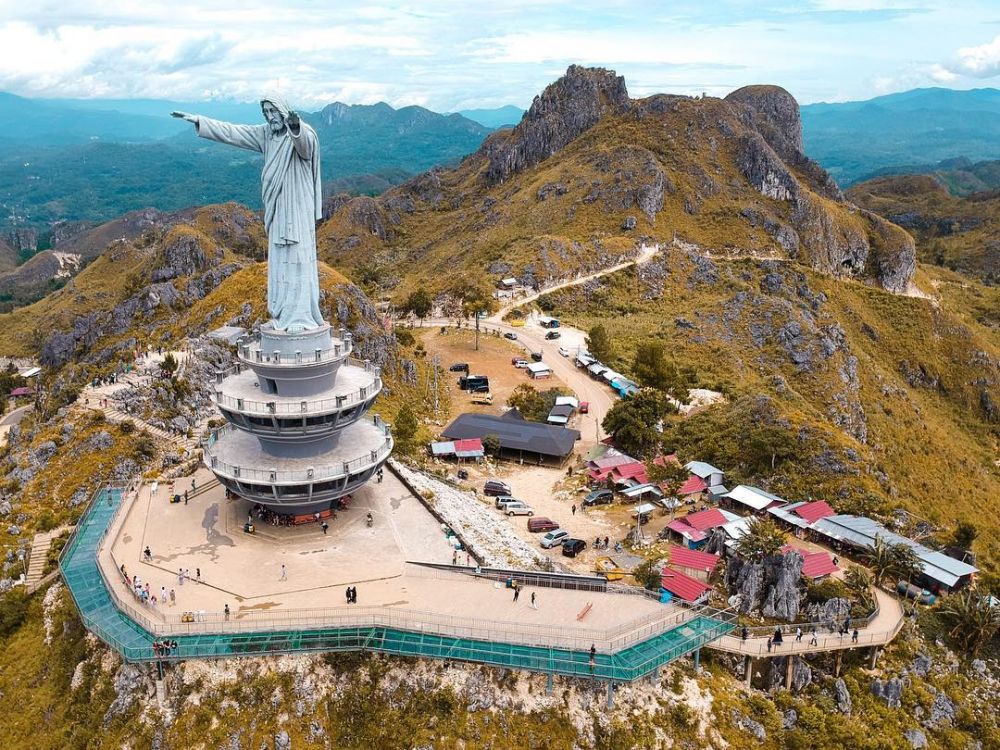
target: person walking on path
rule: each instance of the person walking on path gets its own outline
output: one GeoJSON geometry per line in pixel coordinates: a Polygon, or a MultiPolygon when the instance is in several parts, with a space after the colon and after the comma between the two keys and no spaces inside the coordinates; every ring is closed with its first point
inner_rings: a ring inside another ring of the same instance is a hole
{"type": "Polygon", "coordinates": [[[571,513],[574,517],[575,516],[576,510],[576,505],[574,502],[571,507],[571,513]]]}
{"type": "Polygon", "coordinates": [[[453,551],[452,565],[457,565],[458,563],[458,554],[457,550],[453,551]]]}
{"type": "Polygon", "coordinates": [[[151,561],[152,556],[150,547],[147,545],[144,550],[143,555],[146,562],[151,561]]]}
{"type": "Polygon", "coordinates": [[[188,503],[189,498],[189,494],[188,490],[185,490],[184,495],[184,505],[186,506],[188,503]]]}
{"type": "Polygon", "coordinates": [[[196,567],[196,582],[200,584],[202,582],[200,570],[200,567],[196,567]]]}
{"type": "Polygon", "coordinates": [[[286,581],[287,579],[287,570],[285,564],[281,564],[281,570],[280,581],[286,581]]]}
{"type": "Polygon", "coordinates": [[[513,602],[517,603],[519,596],[520,590],[515,581],[514,587],[514,591],[513,602]]]}
{"type": "Polygon", "coordinates": [[[859,636],[859,632],[857,628],[856,627],[853,631],[852,638],[852,643],[858,643],[859,636]]]}
{"type": "Polygon", "coordinates": [[[178,585],[182,586],[184,582],[184,573],[183,569],[179,569],[178,572],[178,585]]]}
{"type": "Polygon", "coordinates": [[[171,607],[175,606],[176,602],[176,598],[175,591],[174,589],[171,589],[169,593],[170,599],[170,605],[171,607]]]}
{"type": "Polygon", "coordinates": [[[797,627],[796,630],[796,636],[795,641],[797,642],[801,642],[801,641],[803,634],[801,627],[797,627]]]}
{"type": "Polygon", "coordinates": [[[741,639],[744,643],[748,639],[749,633],[748,629],[746,625],[741,627],[741,639]]]}
{"type": "Polygon", "coordinates": [[[159,602],[163,605],[166,605],[168,596],[165,586],[161,586],[159,602]]]}
{"type": "Polygon", "coordinates": [[[327,535],[329,526],[327,522],[324,520],[321,524],[321,528],[323,532],[324,535],[327,535]]]}
{"type": "Polygon", "coordinates": [[[589,657],[589,664],[590,670],[593,674],[595,668],[596,662],[596,645],[592,644],[590,648],[589,657]]]}
{"type": "Polygon", "coordinates": [[[230,608],[227,602],[224,607],[224,618],[227,622],[230,618],[230,608]]]}
{"type": "Polygon", "coordinates": [[[775,646],[782,645],[783,641],[783,636],[780,628],[776,628],[773,638],[773,642],[775,646]]]}
{"type": "Polygon", "coordinates": [[[352,586],[351,599],[351,603],[357,603],[357,588],[355,585],[353,588],[352,586]]]}
{"type": "Polygon", "coordinates": [[[536,596],[535,592],[532,592],[531,597],[530,604],[531,608],[537,610],[538,608],[536,602],[536,596]]]}
{"type": "Polygon", "coordinates": [[[810,646],[818,646],[817,631],[815,627],[811,628],[811,635],[810,646]]]}
{"type": "Polygon", "coordinates": [[[767,645],[767,652],[769,653],[772,651],[773,637],[769,636],[767,640],[766,647],[767,645]]]}

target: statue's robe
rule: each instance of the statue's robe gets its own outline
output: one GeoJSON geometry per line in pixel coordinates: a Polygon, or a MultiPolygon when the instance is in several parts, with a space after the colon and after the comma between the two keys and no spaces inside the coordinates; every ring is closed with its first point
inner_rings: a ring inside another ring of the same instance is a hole
{"type": "Polygon", "coordinates": [[[322,201],[318,139],[315,130],[301,122],[298,135],[293,135],[288,127],[280,134],[273,134],[269,125],[248,125],[234,124],[198,116],[197,129],[198,136],[263,154],[262,191],[265,225],[269,241],[268,266],[268,305],[275,329],[298,333],[324,324],[319,308],[319,290],[316,251],[316,221],[322,218],[322,201]]]}

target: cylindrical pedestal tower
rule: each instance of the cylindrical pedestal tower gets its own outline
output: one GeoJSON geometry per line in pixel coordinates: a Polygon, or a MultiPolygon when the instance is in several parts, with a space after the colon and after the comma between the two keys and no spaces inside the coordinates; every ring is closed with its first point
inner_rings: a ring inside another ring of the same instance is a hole
{"type": "Polygon", "coordinates": [[[378,418],[363,418],[383,387],[378,366],[351,358],[352,336],[341,328],[337,336],[328,324],[304,332],[288,333],[264,326],[256,339],[239,344],[239,362],[233,371],[217,374],[214,401],[229,424],[215,433],[205,446],[205,462],[224,486],[240,496],[284,513],[310,513],[329,508],[340,498],[359,488],[381,467],[394,446],[388,426],[378,418]]]}

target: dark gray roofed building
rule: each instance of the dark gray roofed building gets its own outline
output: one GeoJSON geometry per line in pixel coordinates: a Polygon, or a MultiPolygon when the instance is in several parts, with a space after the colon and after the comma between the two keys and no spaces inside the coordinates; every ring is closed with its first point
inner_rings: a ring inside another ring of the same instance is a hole
{"type": "Polygon", "coordinates": [[[482,439],[489,435],[495,435],[499,438],[502,455],[511,458],[522,458],[561,462],[572,452],[576,441],[580,438],[580,433],[576,430],[524,420],[518,412],[513,409],[502,416],[468,413],[460,415],[441,432],[444,437],[453,440],[476,438],[482,439]]]}

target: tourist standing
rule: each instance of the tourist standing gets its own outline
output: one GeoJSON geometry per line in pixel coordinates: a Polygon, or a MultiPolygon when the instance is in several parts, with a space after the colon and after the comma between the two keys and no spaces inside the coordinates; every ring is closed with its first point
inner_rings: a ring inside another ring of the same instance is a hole
{"type": "Polygon", "coordinates": [[[182,586],[184,582],[184,573],[183,569],[179,569],[178,572],[178,586],[182,586]]]}
{"type": "Polygon", "coordinates": [[[530,604],[531,608],[537,610],[536,597],[536,596],[535,592],[532,592],[531,597],[530,604]]]}
{"type": "Polygon", "coordinates": [[[200,584],[202,582],[201,578],[200,567],[196,567],[196,582],[200,584]]]}
{"type": "Polygon", "coordinates": [[[795,641],[800,643],[802,638],[803,632],[801,628],[801,627],[797,627],[796,630],[796,636],[795,641]]]}
{"type": "Polygon", "coordinates": [[[171,589],[169,593],[170,599],[170,605],[171,607],[175,606],[176,602],[176,598],[175,591],[174,589],[171,589]]]}
{"type": "Polygon", "coordinates": [[[285,564],[281,564],[281,570],[280,581],[286,581],[287,579],[287,570],[285,564]]]}
{"type": "Polygon", "coordinates": [[[346,601],[348,604],[351,603],[352,598],[351,594],[352,594],[351,588],[352,587],[348,586],[345,592],[346,597],[346,601]]]}
{"type": "Polygon", "coordinates": [[[571,506],[571,513],[574,517],[577,507],[575,503],[574,502],[571,506]]]}
{"type": "Polygon", "coordinates": [[[325,520],[321,523],[321,527],[324,535],[327,535],[329,526],[328,524],[325,520]]]}
{"type": "Polygon", "coordinates": [[[811,635],[810,646],[818,646],[817,631],[814,626],[811,630],[811,635]]]}
{"type": "Polygon", "coordinates": [[[230,618],[230,608],[227,602],[224,607],[224,618],[227,622],[230,618]]]}
{"type": "Polygon", "coordinates": [[[852,638],[852,642],[854,643],[858,643],[859,635],[859,631],[855,628],[853,631],[852,638]]]}
{"type": "Polygon", "coordinates": [[[152,556],[150,547],[147,545],[144,550],[143,552],[144,558],[147,562],[150,561],[152,556]]]}
{"type": "Polygon", "coordinates": [[[766,645],[768,654],[772,651],[773,637],[769,636],[766,645]]]}

